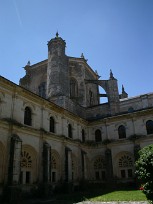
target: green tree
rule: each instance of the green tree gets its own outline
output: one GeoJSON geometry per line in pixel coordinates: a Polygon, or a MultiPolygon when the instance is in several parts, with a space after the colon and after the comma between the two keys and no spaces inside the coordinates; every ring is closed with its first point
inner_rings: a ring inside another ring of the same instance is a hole
{"type": "Polygon", "coordinates": [[[152,204],[153,202],[153,144],[148,146],[147,146],[142,149],[138,152],[139,154],[139,158],[136,162],[136,174],[138,179],[140,179],[140,181],[143,186],[143,191],[149,201],[150,200],[152,204]]]}

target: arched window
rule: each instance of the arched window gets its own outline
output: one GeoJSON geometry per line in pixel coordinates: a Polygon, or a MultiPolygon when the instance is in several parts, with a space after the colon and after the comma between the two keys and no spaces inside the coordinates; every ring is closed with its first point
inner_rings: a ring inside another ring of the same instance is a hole
{"type": "Polygon", "coordinates": [[[30,184],[32,179],[31,180],[32,166],[32,158],[31,156],[28,152],[24,150],[21,154],[21,183],[24,184],[30,184]]]}
{"type": "Polygon", "coordinates": [[[31,168],[32,162],[31,156],[28,152],[24,151],[21,153],[21,165],[22,169],[23,167],[27,168],[31,168]]]}
{"type": "Polygon", "coordinates": [[[123,178],[129,178],[133,177],[133,160],[130,155],[124,154],[126,155],[121,156],[118,161],[119,171],[120,169],[120,177],[123,178]]]}
{"type": "Polygon", "coordinates": [[[60,165],[61,161],[60,163],[60,157],[58,153],[54,150],[52,148],[51,153],[51,181],[53,182],[57,182],[61,179],[61,175],[60,172],[61,174],[60,168],[61,170],[60,165]]]}
{"type": "Polygon", "coordinates": [[[130,156],[128,155],[123,155],[119,160],[119,167],[129,167],[133,166],[133,162],[130,156]]]}
{"type": "Polygon", "coordinates": [[[101,132],[98,128],[95,132],[95,141],[97,142],[101,142],[102,140],[101,132]]]}
{"type": "Polygon", "coordinates": [[[82,142],[85,142],[85,132],[83,128],[82,131],[82,142]]]}
{"type": "Polygon", "coordinates": [[[70,123],[68,126],[68,137],[71,138],[72,138],[72,127],[70,123]]]}
{"type": "Polygon", "coordinates": [[[152,120],[148,120],[146,123],[146,126],[147,134],[153,134],[153,121],[152,120]]]}
{"type": "Polygon", "coordinates": [[[24,113],[24,124],[31,126],[32,124],[32,113],[30,108],[28,107],[26,107],[24,113]]]}
{"type": "Polygon", "coordinates": [[[94,164],[95,178],[97,180],[105,180],[106,178],[106,163],[103,157],[99,156],[99,158],[98,156],[94,162],[94,164]]]}
{"type": "Polygon", "coordinates": [[[93,100],[94,96],[93,98],[93,93],[90,89],[89,91],[89,105],[91,106],[95,104],[93,104],[93,100]]]}
{"type": "Polygon", "coordinates": [[[78,96],[78,88],[77,81],[73,78],[71,78],[70,83],[70,97],[73,98],[78,96]]]}
{"type": "Polygon", "coordinates": [[[53,117],[50,117],[50,132],[54,133],[55,131],[55,122],[53,117]]]}
{"type": "Polygon", "coordinates": [[[126,138],[126,130],[124,126],[122,124],[120,127],[119,125],[118,131],[119,139],[126,138]]]}

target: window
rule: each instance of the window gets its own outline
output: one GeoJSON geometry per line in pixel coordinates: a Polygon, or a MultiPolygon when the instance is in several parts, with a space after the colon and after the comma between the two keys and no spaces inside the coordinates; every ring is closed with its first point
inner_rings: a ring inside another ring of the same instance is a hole
{"type": "Polygon", "coordinates": [[[105,180],[106,179],[106,175],[105,171],[102,171],[102,180],[105,180]]]}
{"type": "Polygon", "coordinates": [[[56,169],[57,164],[56,166],[56,160],[54,156],[52,156],[51,159],[51,165],[52,169],[56,169]]]}
{"type": "Polygon", "coordinates": [[[95,173],[96,180],[99,180],[100,179],[99,172],[97,170],[95,173]]]}
{"type": "Polygon", "coordinates": [[[44,82],[42,82],[38,88],[39,92],[39,96],[44,97],[42,98],[46,98],[46,83],[44,82]]]}
{"type": "Polygon", "coordinates": [[[128,155],[123,155],[119,160],[119,167],[129,167],[133,166],[133,162],[132,158],[128,155]]]}
{"type": "Polygon", "coordinates": [[[92,106],[93,104],[93,93],[90,89],[89,91],[89,105],[92,106]]]}
{"type": "Polygon", "coordinates": [[[77,81],[73,78],[71,78],[70,83],[70,97],[73,98],[78,96],[78,88],[77,81]]]}
{"type": "Polygon", "coordinates": [[[122,124],[120,127],[119,125],[118,131],[119,139],[126,138],[126,130],[124,126],[122,124]]]}
{"type": "Polygon", "coordinates": [[[56,172],[52,172],[52,182],[56,182],[56,172]]]}
{"type": "Polygon", "coordinates": [[[132,173],[132,169],[128,169],[128,178],[131,178],[133,176],[132,173]]]}
{"type": "Polygon", "coordinates": [[[102,141],[101,132],[98,128],[95,132],[95,141],[97,142],[101,142],[102,141]]]}
{"type": "Polygon", "coordinates": [[[55,131],[55,122],[53,117],[50,117],[50,132],[54,133],[55,131]]]}
{"type": "Polygon", "coordinates": [[[121,156],[118,161],[118,165],[120,170],[120,177],[123,178],[132,178],[133,176],[133,159],[128,154],[124,154],[126,155],[121,156]]]}
{"type": "Polygon", "coordinates": [[[146,123],[146,126],[147,134],[153,134],[153,121],[152,120],[148,120],[146,123]]]}
{"type": "Polygon", "coordinates": [[[31,156],[27,151],[23,151],[21,154],[21,173],[20,177],[22,185],[23,184],[30,184],[31,182],[31,178],[32,164],[32,160],[31,156]]]}
{"type": "Polygon", "coordinates": [[[24,113],[24,124],[31,126],[32,124],[32,113],[30,108],[28,107],[26,107],[24,113]]]}
{"type": "Polygon", "coordinates": [[[99,158],[98,156],[94,162],[95,177],[96,180],[105,180],[106,178],[106,170],[105,172],[106,167],[106,163],[103,157],[101,156],[99,156],[99,158]]]}
{"type": "Polygon", "coordinates": [[[31,172],[29,171],[21,171],[20,178],[21,184],[30,184],[31,182],[31,172]]]}
{"type": "Polygon", "coordinates": [[[85,132],[83,128],[82,131],[82,142],[85,142],[85,132]]]}
{"type": "Polygon", "coordinates": [[[51,180],[52,182],[56,182],[57,180],[57,172],[58,168],[57,159],[55,154],[52,154],[51,157],[51,180]]]}
{"type": "Polygon", "coordinates": [[[68,126],[68,137],[71,138],[72,138],[72,127],[70,123],[68,126]]]}
{"type": "Polygon", "coordinates": [[[30,180],[31,172],[27,171],[26,172],[26,183],[29,184],[30,182],[30,180]]]}
{"type": "Polygon", "coordinates": [[[31,157],[28,152],[24,151],[21,153],[21,167],[24,168],[31,168],[32,164],[32,160],[31,157]]]}
{"type": "Polygon", "coordinates": [[[121,178],[125,178],[126,177],[125,172],[125,170],[121,170],[121,178]]]}

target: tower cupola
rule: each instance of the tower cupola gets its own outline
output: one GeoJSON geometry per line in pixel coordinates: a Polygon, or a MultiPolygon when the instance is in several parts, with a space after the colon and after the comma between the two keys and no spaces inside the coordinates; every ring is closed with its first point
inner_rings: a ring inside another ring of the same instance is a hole
{"type": "Polygon", "coordinates": [[[52,39],[48,42],[48,52],[50,52],[50,54],[54,54],[60,56],[64,56],[65,54],[65,49],[66,45],[65,40],[64,40],[60,37],[59,36],[58,31],[56,34],[56,37],[52,39]]]}
{"type": "Polygon", "coordinates": [[[49,99],[51,100],[57,98],[59,98],[59,96],[69,96],[69,75],[68,62],[68,58],[65,54],[65,50],[66,44],[64,40],[60,37],[59,36],[58,32],[57,31],[55,38],[51,39],[48,43],[48,58],[47,77],[47,94],[49,99]]]}

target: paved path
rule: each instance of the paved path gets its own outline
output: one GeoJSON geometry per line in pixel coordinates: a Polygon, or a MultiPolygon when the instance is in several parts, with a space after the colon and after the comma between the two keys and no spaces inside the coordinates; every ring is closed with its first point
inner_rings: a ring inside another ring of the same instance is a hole
{"type": "MultiPolygon", "coordinates": [[[[75,203],[72,201],[68,201],[68,200],[66,201],[53,199],[43,200],[37,199],[39,200],[35,199],[33,200],[25,200],[17,203],[20,204],[149,204],[149,202],[145,201],[116,201],[106,202],[90,201],[84,201],[76,203],[75,203]]],[[[8,204],[4,202],[4,203],[0,201],[0,204],[8,204]]]]}

